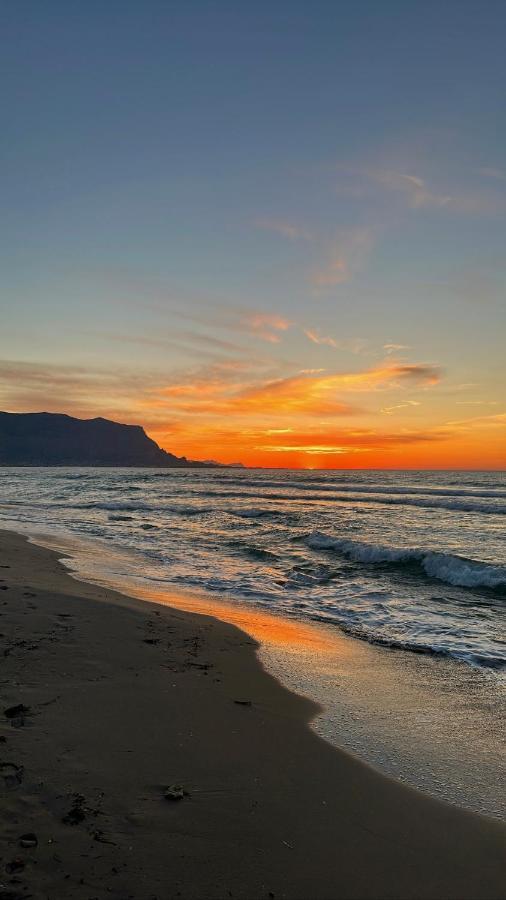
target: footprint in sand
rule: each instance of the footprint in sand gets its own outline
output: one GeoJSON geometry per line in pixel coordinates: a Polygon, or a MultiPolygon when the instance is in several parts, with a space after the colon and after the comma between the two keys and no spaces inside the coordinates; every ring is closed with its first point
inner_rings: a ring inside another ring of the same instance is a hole
{"type": "Polygon", "coordinates": [[[22,727],[25,723],[25,718],[30,712],[30,708],[22,703],[6,708],[4,712],[5,717],[9,719],[12,727],[22,727]]]}
{"type": "Polygon", "coordinates": [[[23,767],[11,762],[0,762],[0,776],[4,781],[5,787],[9,789],[17,787],[23,781],[23,767]]]}

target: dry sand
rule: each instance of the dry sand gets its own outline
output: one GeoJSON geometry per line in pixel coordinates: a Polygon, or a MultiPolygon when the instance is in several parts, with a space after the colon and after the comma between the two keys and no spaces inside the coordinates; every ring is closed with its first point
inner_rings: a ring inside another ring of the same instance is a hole
{"type": "Polygon", "coordinates": [[[136,600],[72,579],[52,552],[33,545],[18,535],[0,531],[0,626],[3,654],[0,718],[0,786],[2,794],[0,898],[158,900],[177,898],[505,898],[505,829],[499,824],[426,797],[379,774],[361,762],[321,741],[306,725],[316,711],[310,702],[289,692],[260,667],[252,638],[233,626],[215,619],[136,600]],[[183,785],[183,800],[164,799],[168,785],[183,785]],[[20,846],[20,835],[35,833],[37,846],[20,846]],[[22,704],[28,711],[8,714],[4,711],[22,704]]]}

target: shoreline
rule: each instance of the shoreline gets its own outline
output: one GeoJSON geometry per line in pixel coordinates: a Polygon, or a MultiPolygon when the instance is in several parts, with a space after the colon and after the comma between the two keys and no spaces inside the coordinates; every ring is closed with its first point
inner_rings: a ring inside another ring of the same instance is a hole
{"type": "Polygon", "coordinates": [[[503,867],[504,828],[499,823],[425,796],[373,769],[344,750],[334,749],[307,727],[317,705],[287,689],[261,666],[251,636],[218,619],[137,599],[72,578],[53,553],[12,532],[0,532],[0,593],[4,650],[3,708],[24,704],[29,709],[20,728],[4,714],[0,731],[4,798],[2,856],[10,870],[1,877],[12,897],[164,900],[168,897],[407,898],[499,898],[506,895],[503,867]],[[166,786],[181,783],[188,793],[179,802],[163,799],[166,786]],[[36,832],[38,847],[20,850],[19,834],[36,832]]]}
{"type": "Polygon", "coordinates": [[[502,764],[504,741],[504,685],[484,673],[457,661],[368,643],[326,623],[302,620],[255,604],[237,602],[230,597],[144,577],[145,558],[132,549],[122,549],[95,537],[35,530],[31,527],[26,534],[35,544],[56,551],[66,570],[76,579],[141,600],[209,616],[238,627],[259,643],[257,656],[267,671],[289,690],[313,701],[321,710],[309,723],[312,730],[333,746],[359,757],[374,769],[435,798],[506,823],[505,799],[496,789],[506,773],[502,764]],[[469,718],[469,701],[473,707],[473,716],[469,718]]]}

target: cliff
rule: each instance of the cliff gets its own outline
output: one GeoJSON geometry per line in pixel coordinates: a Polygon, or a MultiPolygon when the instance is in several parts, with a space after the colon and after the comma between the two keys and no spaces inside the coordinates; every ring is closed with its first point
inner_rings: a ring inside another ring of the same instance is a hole
{"type": "Polygon", "coordinates": [[[103,418],[84,420],[62,414],[42,413],[21,414],[0,412],[0,466],[127,466],[152,467],[182,467],[211,465],[188,460],[184,457],[178,457],[162,449],[148,437],[141,426],[120,424],[103,418]]]}

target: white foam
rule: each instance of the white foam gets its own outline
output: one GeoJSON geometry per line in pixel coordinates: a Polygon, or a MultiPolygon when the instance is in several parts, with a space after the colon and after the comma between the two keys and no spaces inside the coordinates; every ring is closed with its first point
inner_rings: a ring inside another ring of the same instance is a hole
{"type": "Polygon", "coordinates": [[[506,567],[493,565],[449,554],[415,548],[398,548],[332,537],[319,532],[314,532],[306,537],[305,541],[312,549],[334,550],[346,557],[365,564],[402,563],[417,562],[427,575],[455,586],[468,587],[484,587],[491,588],[506,587],[506,567]]]}

